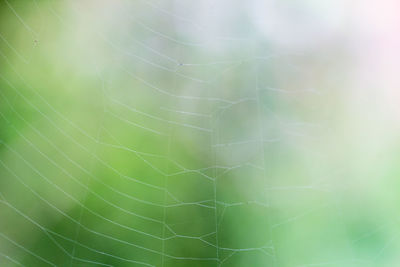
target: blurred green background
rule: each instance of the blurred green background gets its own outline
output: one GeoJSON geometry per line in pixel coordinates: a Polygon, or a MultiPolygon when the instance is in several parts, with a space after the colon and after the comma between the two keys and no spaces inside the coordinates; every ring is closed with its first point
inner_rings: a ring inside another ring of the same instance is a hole
{"type": "Polygon", "coordinates": [[[0,5],[0,266],[274,266],[278,267],[335,266],[400,266],[399,213],[399,94],[394,61],[397,56],[394,10],[398,10],[393,1],[384,1],[378,5],[327,1],[185,1],[181,0],[99,1],[2,1],[0,5]],[[379,6],[385,15],[373,12],[379,6]]]}

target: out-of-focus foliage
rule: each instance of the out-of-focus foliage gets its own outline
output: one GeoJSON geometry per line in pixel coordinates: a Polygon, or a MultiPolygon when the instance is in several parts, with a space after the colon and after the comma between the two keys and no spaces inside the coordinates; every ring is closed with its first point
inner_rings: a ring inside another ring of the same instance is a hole
{"type": "Polygon", "coordinates": [[[307,266],[397,266],[400,262],[398,231],[399,200],[398,97],[393,60],[398,56],[391,26],[395,24],[392,3],[388,0],[380,5],[386,11],[385,23],[374,23],[383,19],[372,14],[373,4],[366,5],[364,12],[345,2],[298,1],[147,1],[22,1],[2,0],[0,6],[0,266],[7,266],[269,266],[284,267],[307,266]]]}

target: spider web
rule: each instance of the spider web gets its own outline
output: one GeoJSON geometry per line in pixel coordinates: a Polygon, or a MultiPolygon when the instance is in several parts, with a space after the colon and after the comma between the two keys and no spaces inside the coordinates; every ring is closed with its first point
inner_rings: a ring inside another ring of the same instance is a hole
{"type": "MultiPolygon", "coordinates": [[[[341,221],[336,200],[329,192],[336,189],[324,179],[317,179],[319,168],[313,174],[307,168],[317,156],[299,161],[312,134],[320,129],[310,121],[313,117],[304,106],[321,96],[319,91],[301,87],[293,89],[293,84],[281,82],[311,76],[292,62],[302,56],[283,52],[270,45],[256,29],[249,13],[250,3],[206,1],[198,2],[138,1],[74,1],[57,3],[37,1],[28,3],[4,1],[2,10],[11,25],[1,25],[1,110],[1,213],[0,254],[6,265],[45,266],[305,266],[312,264],[335,266],[355,266],[359,263],[348,247],[332,254],[293,259],[285,258],[285,251],[304,249],[298,241],[294,246],[281,239],[293,223],[299,222],[301,230],[309,230],[302,219],[314,216],[331,216],[324,230],[341,221]],[[298,167],[298,176],[291,171],[298,167]]],[[[343,234],[340,227],[334,230],[329,237],[343,234]]],[[[346,241],[336,240],[338,248],[346,241]]]]}

